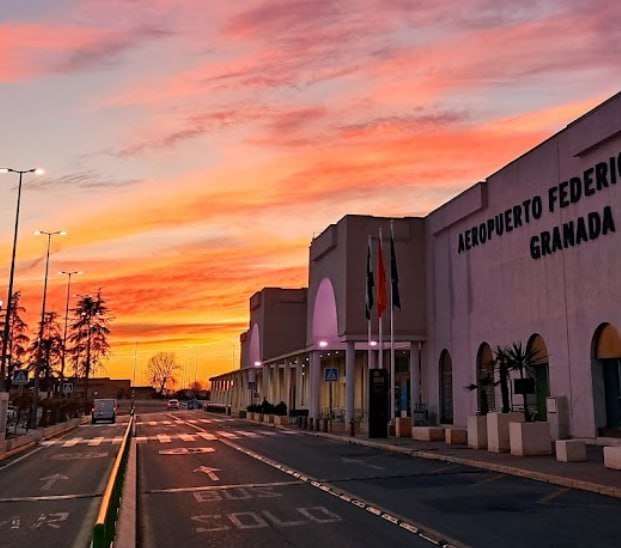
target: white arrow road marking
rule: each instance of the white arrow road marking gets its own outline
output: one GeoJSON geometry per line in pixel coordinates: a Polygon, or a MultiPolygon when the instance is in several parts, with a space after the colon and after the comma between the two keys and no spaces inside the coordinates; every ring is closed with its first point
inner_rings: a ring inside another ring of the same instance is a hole
{"type": "Polygon", "coordinates": [[[214,473],[221,470],[220,469],[208,467],[206,466],[201,466],[195,469],[194,468],[194,472],[200,472],[204,473],[213,481],[219,481],[219,477],[214,473]]]}
{"type": "Polygon", "coordinates": [[[368,467],[374,469],[379,470],[383,470],[384,468],[383,467],[367,463],[359,459],[350,458],[346,457],[342,457],[342,461],[346,464],[353,463],[368,467]]]}
{"type": "Polygon", "coordinates": [[[40,481],[45,481],[45,483],[41,486],[41,490],[50,490],[54,483],[55,483],[59,480],[66,480],[70,478],[61,474],[55,474],[46,477],[40,478],[40,481]]]}

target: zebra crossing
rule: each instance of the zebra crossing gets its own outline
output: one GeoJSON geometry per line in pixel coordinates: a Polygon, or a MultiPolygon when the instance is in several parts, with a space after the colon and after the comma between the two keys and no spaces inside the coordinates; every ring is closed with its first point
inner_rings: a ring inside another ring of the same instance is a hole
{"type": "MultiPolygon", "coordinates": [[[[198,441],[216,441],[220,438],[229,439],[256,438],[268,438],[276,436],[283,436],[298,435],[302,432],[291,430],[280,430],[276,431],[266,430],[218,430],[212,433],[208,432],[184,433],[173,434],[169,433],[159,433],[151,435],[139,435],[135,437],[136,443],[156,442],[160,444],[167,444],[179,441],[191,443],[198,441]]],[[[56,446],[67,448],[75,447],[79,445],[85,445],[91,447],[97,447],[101,445],[109,444],[113,445],[120,444],[122,440],[122,436],[86,438],[77,436],[73,438],[61,440],[50,440],[39,442],[43,447],[56,446]]]]}
{"type": "Polygon", "coordinates": [[[237,419],[229,418],[216,418],[206,419],[203,418],[199,419],[181,419],[177,420],[143,421],[137,421],[135,425],[154,426],[164,426],[179,425],[187,423],[194,424],[194,425],[201,424],[214,424],[230,422],[235,422],[237,419]]]}

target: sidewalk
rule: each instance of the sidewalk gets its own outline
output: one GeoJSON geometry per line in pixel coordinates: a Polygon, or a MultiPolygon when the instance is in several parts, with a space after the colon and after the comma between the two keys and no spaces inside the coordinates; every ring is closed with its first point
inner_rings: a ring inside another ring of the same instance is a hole
{"type": "Polygon", "coordinates": [[[621,471],[604,468],[602,446],[587,445],[587,462],[559,462],[553,456],[542,456],[520,457],[505,453],[494,453],[483,450],[470,449],[465,445],[449,445],[443,442],[424,442],[406,438],[391,437],[383,439],[370,439],[365,435],[359,434],[354,437],[344,434],[333,434],[300,429],[290,425],[287,429],[296,429],[312,435],[335,439],[347,443],[377,448],[385,451],[405,454],[414,457],[465,465],[502,474],[511,475],[571,488],[579,489],[613,497],[621,498],[621,471]]]}

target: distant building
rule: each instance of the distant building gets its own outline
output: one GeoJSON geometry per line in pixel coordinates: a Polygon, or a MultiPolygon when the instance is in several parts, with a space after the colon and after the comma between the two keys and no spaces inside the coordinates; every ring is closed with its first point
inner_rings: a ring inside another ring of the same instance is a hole
{"type": "MultiPolygon", "coordinates": [[[[128,379],[112,379],[108,377],[104,377],[98,378],[89,378],[88,385],[88,398],[105,398],[128,399],[131,397],[131,381],[128,379]]],[[[66,379],[66,383],[73,383],[73,397],[84,397],[85,381],[83,378],[74,378],[66,379]]]]}

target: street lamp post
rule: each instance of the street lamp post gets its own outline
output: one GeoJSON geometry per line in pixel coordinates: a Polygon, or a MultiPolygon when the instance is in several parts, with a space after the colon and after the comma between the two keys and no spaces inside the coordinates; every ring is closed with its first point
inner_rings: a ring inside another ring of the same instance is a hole
{"type": "Polygon", "coordinates": [[[83,273],[80,271],[61,271],[57,274],[62,275],[67,275],[68,278],[67,283],[66,306],[65,315],[64,331],[63,338],[63,346],[61,368],[60,375],[61,391],[62,389],[62,384],[64,380],[64,373],[66,362],[66,349],[67,339],[68,323],[68,319],[70,296],[71,279],[73,275],[80,275],[83,273]]]}
{"type": "Polygon", "coordinates": [[[6,391],[5,381],[10,319],[12,312],[12,301],[16,250],[18,232],[22,182],[23,175],[29,173],[34,173],[39,175],[44,173],[43,169],[35,168],[24,170],[17,170],[10,168],[0,168],[0,174],[7,173],[17,173],[19,177],[16,212],[14,230],[13,244],[8,287],[8,295],[6,313],[6,320],[4,324],[2,343],[2,351],[0,361],[0,392],[6,391]]]}
{"type": "Polygon", "coordinates": [[[45,266],[44,283],[41,317],[37,350],[37,356],[35,364],[34,391],[32,409],[32,428],[36,427],[37,402],[39,391],[39,378],[42,359],[42,350],[44,333],[46,306],[47,287],[49,268],[49,257],[52,237],[56,235],[65,235],[66,233],[61,230],[52,232],[37,230],[34,235],[43,235],[47,236],[47,245],[45,266]]]}

